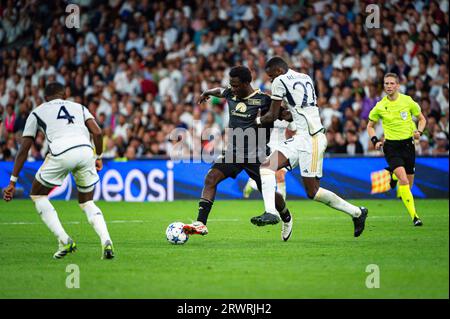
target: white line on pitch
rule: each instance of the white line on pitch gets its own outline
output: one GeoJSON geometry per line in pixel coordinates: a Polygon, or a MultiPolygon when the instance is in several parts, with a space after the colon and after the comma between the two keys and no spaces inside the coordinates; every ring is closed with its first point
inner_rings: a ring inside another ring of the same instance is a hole
{"type": "Polygon", "coordinates": [[[107,223],[142,223],[145,221],[141,220],[115,220],[111,221],[107,221],[107,223]]]}
{"type": "MultiPolygon", "coordinates": [[[[312,216],[313,217],[305,216],[298,216],[297,219],[304,220],[331,220],[329,219],[336,220],[341,219],[341,217],[336,217],[338,216],[333,217],[317,216],[316,217],[312,216]]],[[[401,215],[397,215],[377,216],[370,216],[370,215],[366,218],[369,219],[388,219],[403,218],[403,216],[401,215]]],[[[444,216],[442,215],[438,215],[434,214],[432,215],[426,215],[426,217],[433,217],[444,216]]]]}
{"type": "MultiPolygon", "coordinates": [[[[43,223],[33,222],[6,222],[4,223],[0,223],[0,225],[36,225],[41,224],[43,223]]],[[[80,222],[65,222],[62,224],[80,224],[80,222]]]]}

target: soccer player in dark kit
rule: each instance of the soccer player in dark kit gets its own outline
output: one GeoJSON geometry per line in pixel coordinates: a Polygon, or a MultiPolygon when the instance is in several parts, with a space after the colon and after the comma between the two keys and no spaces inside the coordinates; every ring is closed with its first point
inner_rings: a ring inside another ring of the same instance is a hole
{"type": "MultiPolygon", "coordinates": [[[[229,109],[229,123],[227,147],[222,155],[218,157],[206,175],[199,205],[197,221],[184,225],[184,231],[188,234],[198,234],[205,235],[209,232],[206,226],[208,216],[214,202],[217,186],[222,181],[229,177],[234,178],[243,170],[256,182],[259,190],[261,191],[261,179],[259,171],[260,165],[268,153],[267,144],[269,140],[272,123],[258,130],[255,120],[259,114],[265,114],[269,109],[272,100],[268,95],[252,88],[251,83],[252,79],[250,70],[243,66],[235,66],[230,71],[230,84],[228,88],[215,88],[203,92],[198,102],[201,103],[205,101],[211,96],[226,98],[229,109]],[[264,134],[264,138],[261,138],[260,134],[264,134]],[[254,138],[249,138],[252,133],[254,138]]],[[[276,192],[276,208],[282,221],[282,237],[288,239],[292,230],[292,217],[281,194],[276,192]]]]}

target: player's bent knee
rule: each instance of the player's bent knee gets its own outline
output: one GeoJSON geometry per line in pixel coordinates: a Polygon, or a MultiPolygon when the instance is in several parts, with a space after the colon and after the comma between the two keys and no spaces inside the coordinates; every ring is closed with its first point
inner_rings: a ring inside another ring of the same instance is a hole
{"type": "Polygon", "coordinates": [[[47,212],[46,213],[50,212],[55,211],[54,207],[52,205],[49,200],[47,195],[30,195],[31,200],[33,201],[37,212],[42,217],[43,212],[47,212]]]}
{"type": "Polygon", "coordinates": [[[95,215],[102,215],[102,214],[101,210],[97,207],[93,200],[92,200],[82,203],[79,204],[80,207],[86,214],[89,222],[91,223],[95,215]]]}
{"type": "Polygon", "coordinates": [[[260,170],[260,174],[261,176],[268,175],[275,175],[276,173],[275,171],[267,167],[261,167],[260,170]]]}
{"type": "Polygon", "coordinates": [[[261,164],[260,169],[265,168],[265,169],[269,169],[275,172],[278,170],[278,165],[276,161],[268,161],[261,164]]]}
{"type": "Polygon", "coordinates": [[[93,190],[89,192],[78,192],[78,198],[79,204],[85,203],[93,200],[94,194],[93,190]]]}
{"type": "Polygon", "coordinates": [[[317,191],[307,191],[307,197],[310,199],[314,200],[317,193],[317,191]]]}
{"type": "Polygon", "coordinates": [[[315,200],[316,198],[316,196],[318,192],[318,188],[314,187],[310,188],[306,188],[307,197],[310,199],[315,200]]]}
{"type": "Polygon", "coordinates": [[[402,176],[398,178],[398,183],[401,185],[409,185],[409,180],[406,176],[402,176]]]}
{"type": "Polygon", "coordinates": [[[80,203],[79,205],[82,210],[88,209],[91,208],[98,208],[95,204],[93,200],[90,200],[83,203],[80,203]]]}
{"type": "Polygon", "coordinates": [[[205,178],[204,185],[206,187],[215,187],[219,181],[220,179],[220,177],[216,174],[212,172],[211,172],[207,174],[205,178]]]}
{"type": "Polygon", "coordinates": [[[88,187],[78,187],[77,185],[77,188],[78,192],[83,193],[89,193],[93,191],[94,191],[95,187],[95,183],[94,185],[92,185],[88,187]]]}
{"type": "Polygon", "coordinates": [[[260,169],[263,168],[269,168],[270,166],[270,161],[267,160],[265,161],[260,165],[260,169]]]}
{"type": "Polygon", "coordinates": [[[36,202],[43,199],[48,199],[48,196],[46,195],[30,195],[31,200],[34,202],[36,202]]]}
{"type": "Polygon", "coordinates": [[[284,183],[285,181],[285,172],[282,170],[278,170],[276,173],[276,177],[277,183],[284,183]]]}
{"type": "Polygon", "coordinates": [[[400,175],[402,176],[398,177],[398,180],[399,184],[403,184],[404,185],[409,184],[410,181],[409,180],[406,174],[404,175],[400,175]]]}

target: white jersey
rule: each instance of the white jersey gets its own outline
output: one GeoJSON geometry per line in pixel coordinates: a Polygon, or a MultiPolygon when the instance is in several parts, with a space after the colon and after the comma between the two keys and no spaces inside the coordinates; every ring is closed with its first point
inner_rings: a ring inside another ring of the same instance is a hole
{"type": "Polygon", "coordinates": [[[289,110],[291,113],[297,130],[297,134],[307,133],[312,136],[319,132],[324,130],[320,117],[317,105],[317,98],[315,92],[314,85],[311,77],[306,74],[300,73],[290,69],[285,73],[275,78],[272,84],[272,94],[271,98],[274,100],[284,100],[288,106],[289,110]]]}
{"type": "Polygon", "coordinates": [[[268,145],[271,148],[285,141],[286,140],[286,136],[285,134],[287,129],[294,131],[296,130],[296,128],[294,122],[289,122],[285,120],[280,120],[278,119],[274,121],[274,126],[271,132],[270,139],[268,145]]]}
{"type": "Polygon", "coordinates": [[[82,146],[88,146],[93,148],[90,138],[90,134],[85,122],[89,119],[94,118],[87,108],[80,104],[66,100],[58,99],[43,103],[31,112],[27,119],[23,133],[23,137],[27,136],[35,138],[38,129],[44,133],[48,142],[50,152],[53,156],[57,156],[71,149],[82,146]]]}

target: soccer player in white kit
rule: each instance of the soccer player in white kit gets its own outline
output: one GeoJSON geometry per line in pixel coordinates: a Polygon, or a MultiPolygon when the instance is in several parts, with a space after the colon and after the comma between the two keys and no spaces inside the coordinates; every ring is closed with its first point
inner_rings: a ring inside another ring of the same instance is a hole
{"type": "MultiPolygon", "coordinates": [[[[281,168],[288,166],[292,168],[299,165],[303,183],[309,198],[327,205],[333,208],[344,212],[351,216],[354,224],[354,236],[358,237],[363,232],[368,211],[366,207],[358,207],[351,204],[332,192],[320,187],[320,180],[322,173],[323,155],[327,146],[327,141],[321,121],[313,82],[309,75],[291,70],[281,57],[273,57],[266,63],[265,70],[272,81],[272,102],[270,110],[263,116],[256,119],[257,125],[273,122],[278,118],[282,101],[286,101],[296,127],[296,135],[278,146],[260,167],[260,172],[262,184],[262,192],[266,212],[251,219],[252,223],[259,226],[278,223],[280,219],[275,208],[274,195],[276,187],[275,172],[281,168]]],[[[286,229],[284,236],[290,236],[292,230],[286,229]]]]}
{"type": "MultiPolygon", "coordinates": [[[[278,119],[274,122],[268,146],[272,149],[294,135],[296,129],[294,123],[283,120],[278,119]]],[[[286,190],[285,177],[287,170],[286,168],[282,168],[276,172],[276,176],[277,190],[283,197],[283,199],[286,199],[286,190]]],[[[257,184],[250,176],[244,188],[243,193],[243,198],[249,198],[250,194],[255,190],[258,190],[257,184]]]]}
{"type": "Polygon", "coordinates": [[[78,191],[79,207],[86,213],[88,220],[100,238],[102,246],[102,258],[111,260],[114,256],[113,245],[101,210],[96,206],[93,200],[94,188],[99,179],[97,171],[102,169],[101,155],[103,148],[102,132],[91,113],[83,105],[69,101],[64,100],[65,94],[64,86],[55,82],[47,85],[44,92],[46,102],[34,109],[28,117],[24,128],[20,150],[18,151],[9,185],[4,192],[4,200],[8,202],[13,199],[16,183],[20,172],[27,158],[29,150],[33,143],[38,130],[44,131],[49,147],[49,152],[44,162],[37,172],[33,181],[30,196],[42,220],[57,238],[59,246],[53,257],[59,259],[77,250],[76,244],[65,231],[59,219],[56,211],[48,199],[48,195],[53,188],[62,184],[70,171],[73,175],[78,191]],[[89,134],[92,134],[96,154],[95,156],[89,134]]]}

